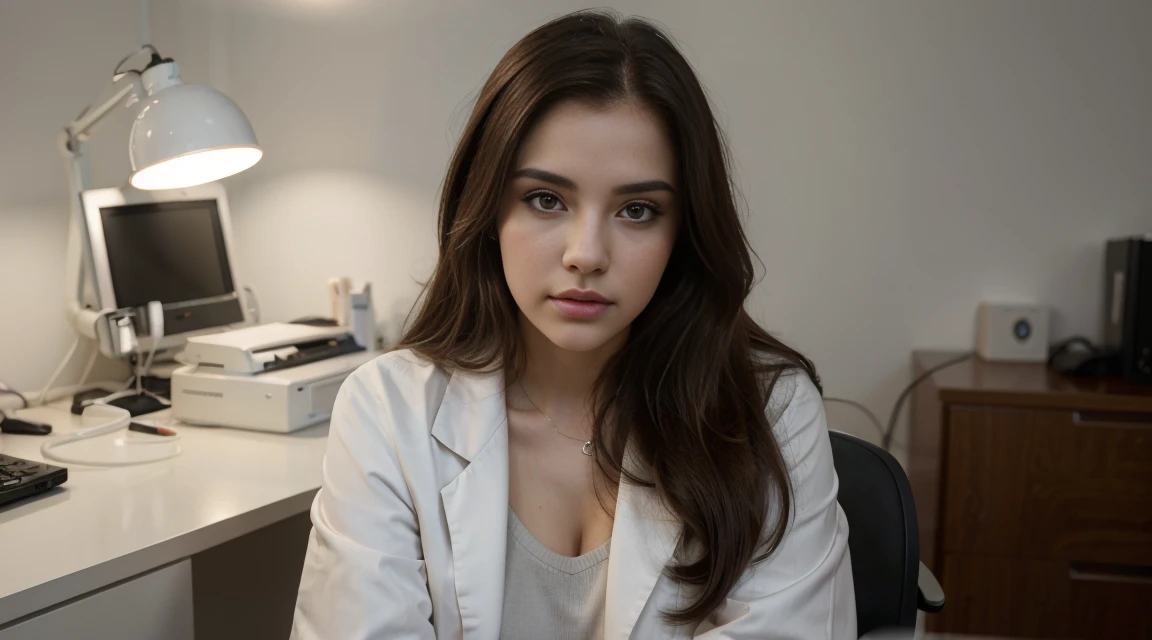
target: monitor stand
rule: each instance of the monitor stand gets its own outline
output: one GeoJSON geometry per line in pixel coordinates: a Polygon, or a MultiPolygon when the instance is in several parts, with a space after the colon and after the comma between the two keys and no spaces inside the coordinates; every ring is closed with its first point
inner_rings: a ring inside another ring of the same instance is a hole
{"type": "Polygon", "coordinates": [[[84,408],[94,401],[124,409],[133,417],[169,408],[169,404],[155,394],[147,391],[136,393],[130,390],[115,392],[105,389],[94,389],[74,395],[70,413],[77,415],[82,415],[84,408]]]}

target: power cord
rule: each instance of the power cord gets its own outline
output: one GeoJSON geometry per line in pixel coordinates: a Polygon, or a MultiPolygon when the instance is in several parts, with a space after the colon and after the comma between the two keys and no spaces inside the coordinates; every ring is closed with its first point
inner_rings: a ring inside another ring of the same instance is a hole
{"type": "Polygon", "coordinates": [[[919,384],[932,375],[944,369],[971,359],[974,355],[971,351],[961,356],[946,361],[927,370],[907,385],[898,397],[890,413],[887,428],[883,435],[882,448],[887,452],[890,448],[898,416],[903,404],[911,393],[919,384]]]}
{"type": "Polygon", "coordinates": [[[99,345],[94,344],[90,353],[84,369],[78,383],[74,386],[82,387],[87,381],[99,353],[99,345]]]}
{"type": "Polygon", "coordinates": [[[254,288],[250,285],[244,284],[241,289],[247,294],[245,297],[250,320],[255,324],[260,324],[261,311],[259,299],[254,288]]]}
{"type": "Polygon", "coordinates": [[[127,466],[165,460],[182,454],[179,434],[146,439],[120,438],[113,440],[105,458],[87,458],[61,453],[56,449],[72,443],[110,434],[131,427],[131,415],[127,410],[112,406],[98,404],[86,407],[82,416],[88,420],[103,419],[102,423],[45,441],[39,449],[43,458],[71,464],[78,464],[94,466],[127,466]]]}
{"type": "Polygon", "coordinates": [[[1049,352],[1049,356],[1047,360],[1047,364],[1050,368],[1056,359],[1064,353],[1070,351],[1073,347],[1078,345],[1091,354],[1096,354],[1100,353],[1100,349],[1093,344],[1087,337],[1077,335],[1069,337],[1051,346],[1049,352]]]}
{"type": "Polygon", "coordinates": [[[152,44],[143,44],[140,48],[124,57],[115,67],[113,73],[113,77],[116,78],[124,74],[133,73],[140,74],[144,70],[136,69],[122,69],[125,63],[145,51],[150,52],[150,62],[148,66],[151,66],[151,58],[159,58],[158,50],[152,44]]]}
{"type": "Polygon", "coordinates": [[[882,426],[877,416],[866,406],[859,402],[849,399],[834,397],[823,397],[824,402],[839,403],[854,407],[866,416],[874,427],[881,439],[882,446],[885,451],[890,450],[893,438],[895,426],[900,411],[909,394],[924,380],[933,374],[950,366],[966,361],[974,354],[970,352],[940,364],[923,373],[906,386],[898,397],[890,413],[887,428],[882,426]]]}
{"type": "Polygon", "coordinates": [[[50,377],[45,385],[40,392],[38,398],[38,404],[43,405],[46,401],[49,392],[63,371],[70,362],[76,351],[80,341],[79,335],[74,340],[66,354],[50,377]]]}
{"type": "MultiPolygon", "coordinates": [[[[42,405],[48,402],[49,395],[54,385],[75,354],[80,342],[81,337],[77,336],[68,351],[38,395],[37,404],[42,405]]],[[[93,346],[80,379],[78,386],[82,386],[87,380],[99,351],[98,341],[93,346]]],[[[113,312],[109,308],[99,312],[93,323],[93,333],[98,334],[97,326],[104,317],[113,312]]],[[[30,405],[25,398],[25,407],[30,405]]]]}
{"type": "Polygon", "coordinates": [[[884,429],[878,418],[868,407],[857,401],[842,398],[832,397],[824,397],[824,402],[828,402],[844,404],[856,408],[866,416],[874,427],[878,435],[883,438],[885,433],[884,429]]]}
{"type": "Polygon", "coordinates": [[[15,396],[21,400],[23,404],[23,408],[26,408],[30,406],[29,401],[25,395],[11,388],[4,384],[0,389],[0,394],[12,395],[15,396]]]}

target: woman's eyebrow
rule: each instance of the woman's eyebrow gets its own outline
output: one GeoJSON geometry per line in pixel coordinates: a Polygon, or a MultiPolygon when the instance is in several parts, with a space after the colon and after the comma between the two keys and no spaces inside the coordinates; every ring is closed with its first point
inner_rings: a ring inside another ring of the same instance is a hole
{"type": "Polygon", "coordinates": [[[537,179],[573,191],[577,190],[577,186],[575,182],[570,179],[548,171],[531,168],[524,168],[516,170],[512,174],[512,178],[525,177],[537,179]]]}
{"type": "MultiPolygon", "coordinates": [[[[522,168],[513,172],[511,178],[525,177],[537,179],[573,191],[578,190],[575,182],[569,178],[544,170],[532,168],[522,168]]],[[[657,179],[621,185],[614,188],[613,193],[617,195],[622,195],[658,191],[667,191],[675,194],[675,189],[666,181],[657,179]]]]}
{"type": "Polygon", "coordinates": [[[665,181],[656,179],[658,180],[652,180],[622,185],[614,188],[613,193],[617,195],[622,195],[658,191],[667,191],[674,194],[675,190],[670,184],[665,181]]]}

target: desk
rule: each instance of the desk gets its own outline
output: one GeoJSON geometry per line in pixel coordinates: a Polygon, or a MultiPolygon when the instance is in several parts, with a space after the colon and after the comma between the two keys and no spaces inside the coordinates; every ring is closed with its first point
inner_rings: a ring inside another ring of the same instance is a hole
{"type": "MultiPolygon", "coordinates": [[[[909,470],[919,519],[921,558],[940,580],[949,601],[941,614],[926,617],[929,631],[1021,637],[1064,638],[1152,638],[1152,473],[1152,389],[1110,381],[1077,380],[1052,374],[1041,364],[1003,364],[973,359],[932,374],[918,387],[913,398],[913,421],[910,433],[909,470]]],[[[912,359],[917,376],[956,355],[952,353],[917,352],[912,359]]]]}
{"type": "MultiPolygon", "coordinates": [[[[296,515],[303,519],[321,482],[321,466],[328,432],[326,423],[287,435],[179,425],[184,453],[170,460],[128,467],[100,468],[67,465],[70,477],[64,485],[34,498],[0,508],[0,638],[7,625],[47,608],[200,553],[296,515]]],[[[78,428],[81,421],[63,406],[48,406],[20,412],[21,417],[52,423],[56,434],[78,428]]],[[[39,461],[42,437],[0,434],[0,452],[39,461]]],[[[164,412],[147,417],[164,417],[164,412]]]]}

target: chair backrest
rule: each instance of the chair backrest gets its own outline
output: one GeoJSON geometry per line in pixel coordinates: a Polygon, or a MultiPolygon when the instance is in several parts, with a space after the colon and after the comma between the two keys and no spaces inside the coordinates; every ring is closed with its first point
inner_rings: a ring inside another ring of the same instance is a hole
{"type": "Polygon", "coordinates": [[[860,636],[877,629],[915,626],[917,606],[917,583],[919,556],[917,521],[911,489],[906,475],[896,460],[880,447],[844,433],[830,431],[835,470],[839,479],[838,501],[846,516],[849,526],[849,540],[857,614],[857,631],[860,636]]]}

